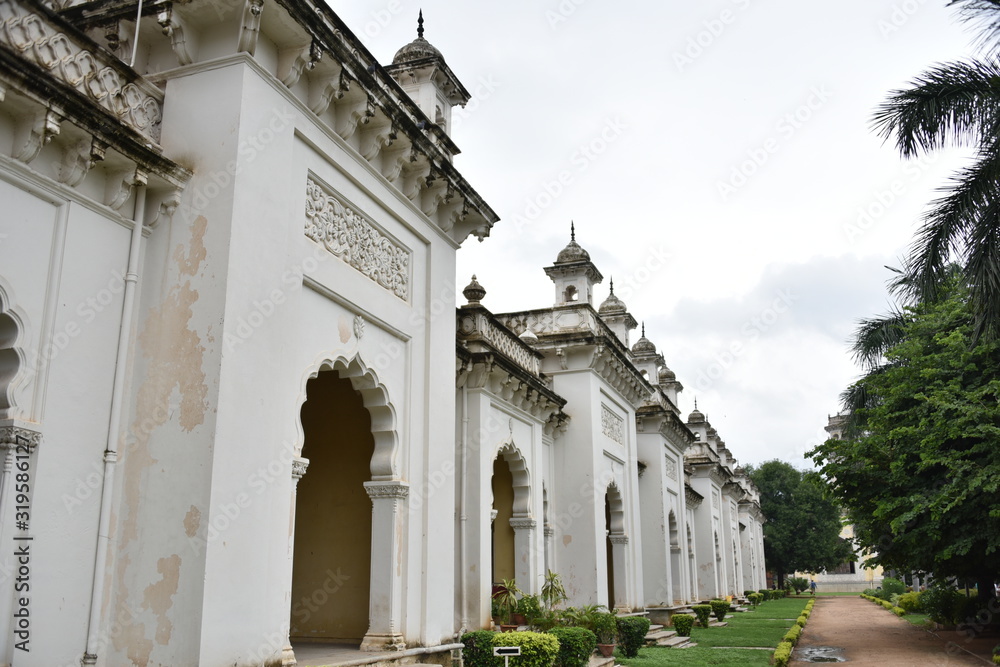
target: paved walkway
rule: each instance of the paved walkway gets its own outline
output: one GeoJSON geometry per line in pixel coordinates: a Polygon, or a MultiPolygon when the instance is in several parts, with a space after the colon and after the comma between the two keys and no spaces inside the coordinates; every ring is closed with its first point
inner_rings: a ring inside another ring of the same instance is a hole
{"type": "Polygon", "coordinates": [[[817,664],[804,660],[810,650],[819,647],[833,647],[841,649],[840,655],[846,659],[845,667],[978,667],[992,663],[949,645],[952,636],[937,636],[898,617],[880,606],[859,597],[824,597],[820,595],[790,664],[800,667],[817,664]]]}

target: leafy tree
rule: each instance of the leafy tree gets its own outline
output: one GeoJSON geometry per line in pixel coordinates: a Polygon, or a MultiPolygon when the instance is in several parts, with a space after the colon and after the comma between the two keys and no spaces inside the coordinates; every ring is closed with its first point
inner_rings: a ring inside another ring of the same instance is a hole
{"type": "Polygon", "coordinates": [[[959,259],[969,285],[976,332],[998,333],[1000,320],[1000,57],[995,53],[1000,40],[1000,3],[996,0],[952,0],[949,5],[958,7],[963,20],[981,24],[981,42],[988,52],[983,58],[934,66],[916,79],[908,89],[892,91],[874,115],[875,127],[882,137],[893,140],[902,156],[908,158],[949,145],[972,147],[976,152],[973,164],[957,172],[945,195],[933,202],[911,250],[909,265],[911,293],[920,300],[933,299],[950,262],[959,259]]]}
{"type": "Polygon", "coordinates": [[[859,409],[862,431],[842,440],[829,440],[809,453],[847,511],[848,520],[854,524],[856,542],[875,553],[878,564],[902,571],[933,572],[937,578],[955,576],[977,580],[981,594],[993,594],[992,582],[1000,568],[1000,340],[977,337],[971,293],[960,276],[951,275],[937,288],[938,300],[909,306],[901,311],[899,340],[887,348],[883,360],[871,363],[866,374],[853,388],[868,395],[867,405],[859,409]]]}
{"type": "Polygon", "coordinates": [[[766,518],[764,529],[765,560],[778,576],[778,588],[784,588],[784,575],[797,571],[817,571],[838,566],[852,554],[851,546],[839,536],[842,526],[838,507],[825,491],[823,482],[816,474],[798,470],[786,462],[771,460],[757,467],[747,466],[747,473],[760,492],[761,509],[766,518]]]}

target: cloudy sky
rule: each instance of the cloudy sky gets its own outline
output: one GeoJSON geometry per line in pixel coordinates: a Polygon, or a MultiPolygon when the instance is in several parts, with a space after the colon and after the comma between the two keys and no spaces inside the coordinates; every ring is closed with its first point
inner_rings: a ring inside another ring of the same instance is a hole
{"type": "Polygon", "coordinates": [[[776,457],[806,468],[803,453],[823,439],[827,415],[838,411],[838,394],[858,373],[846,349],[857,319],[886,311],[886,265],[897,266],[929,201],[967,156],[953,150],[906,163],[871,130],[871,114],[890,89],[903,87],[929,65],[973,55],[975,35],[942,0],[847,0],[837,3],[767,0],[668,1],[536,0],[479,3],[438,0],[355,0],[330,3],[381,62],[388,63],[397,49],[414,38],[417,8],[424,9],[426,35],[475,97],[465,110],[457,110],[453,137],[463,151],[455,164],[502,217],[482,245],[472,239],[459,251],[459,289],[474,272],[489,292],[483,304],[498,312],[551,305],[554,291],[543,271],[568,240],[570,219],[576,222],[577,238],[605,276],[594,305],[607,297],[608,278],[686,387],[679,402],[686,415],[697,402],[741,462],[759,463],[776,457]]]}

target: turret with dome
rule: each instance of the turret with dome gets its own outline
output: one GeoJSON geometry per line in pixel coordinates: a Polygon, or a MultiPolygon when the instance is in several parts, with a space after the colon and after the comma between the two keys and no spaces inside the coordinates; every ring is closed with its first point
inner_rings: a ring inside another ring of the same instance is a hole
{"type": "Polygon", "coordinates": [[[450,132],[453,106],[463,106],[469,101],[471,95],[447,64],[441,52],[424,38],[424,21],[421,10],[418,17],[417,38],[397,51],[391,64],[385,67],[387,71],[420,108],[430,121],[439,126],[446,134],[450,132]]]}
{"type": "Polygon", "coordinates": [[[571,221],[571,239],[565,248],[559,252],[553,265],[544,269],[555,285],[555,306],[585,302],[593,305],[593,286],[602,282],[603,276],[591,261],[589,253],[577,243],[575,235],[575,224],[571,221]]]}

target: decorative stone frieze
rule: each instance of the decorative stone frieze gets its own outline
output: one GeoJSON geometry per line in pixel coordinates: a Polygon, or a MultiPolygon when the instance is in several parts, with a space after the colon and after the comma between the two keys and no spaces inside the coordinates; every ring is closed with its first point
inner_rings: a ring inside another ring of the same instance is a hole
{"type": "Polygon", "coordinates": [[[693,509],[697,508],[703,503],[704,498],[690,487],[690,486],[685,485],[685,498],[687,506],[693,509]]]}
{"type": "Polygon", "coordinates": [[[389,498],[404,499],[408,497],[409,493],[409,485],[404,482],[365,482],[364,485],[367,493],[371,499],[382,498],[389,498]]]}
{"type": "Polygon", "coordinates": [[[373,281],[390,291],[402,300],[407,300],[410,281],[410,253],[385,235],[360,213],[325,191],[319,183],[309,177],[307,184],[305,236],[321,244],[330,252],[373,281]]]}
{"type": "Polygon", "coordinates": [[[530,517],[512,517],[510,520],[511,527],[516,530],[534,529],[537,525],[537,521],[530,517]]]}
{"type": "Polygon", "coordinates": [[[621,417],[610,410],[607,406],[602,404],[602,431],[605,436],[620,444],[624,444],[624,421],[621,417]]]}
{"type": "Polygon", "coordinates": [[[0,449],[10,449],[18,447],[27,447],[31,452],[41,444],[42,434],[38,431],[27,427],[20,422],[10,421],[0,422],[0,449]]]}
{"type": "Polygon", "coordinates": [[[669,457],[665,459],[666,469],[666,474],[671,480],[677,481],[678,478],[676,461],[673,458],[669,457]]]}
{"type": "Polygon", "coordinates": [[[301,479],[305,474],[309,464],[309,460],[304,458],[296,458],[292,460],[292,468],[291,473],[293,478],[297,480],[301,479]]]}
{"type": "Polygon", "coordinates": [[[617,535],[613,534],[608,536],[609,541],[613,544],[627,545],[629,541],[628,535],[617,535]]]}
{"type": "Polygon", "coordinates": [[[502,329],[493,322],[485,310],[464,309],[459,313],[458,324],[458,333],[459,337],[467,340],[482,339],[498,352],[507,357],[521,368],[537,376],[540,370],[538,355],[533,352],[527,345],[508,330],[502,329]]]}
{"type": "Polygon", "coordinates": [[[31,5],[20,0],[6,0],[0,3],[0,44],[14,51],[19,57],[40,67],[50,76],[72,87],[111,113],[119,120],[155,143],[159,143],[163,94],[159,89],[135,75],[127,66],[89,44],[67,35],[54,20],[31,5]]]}

